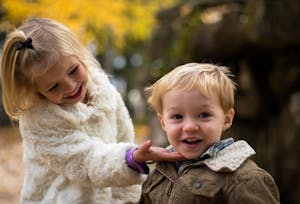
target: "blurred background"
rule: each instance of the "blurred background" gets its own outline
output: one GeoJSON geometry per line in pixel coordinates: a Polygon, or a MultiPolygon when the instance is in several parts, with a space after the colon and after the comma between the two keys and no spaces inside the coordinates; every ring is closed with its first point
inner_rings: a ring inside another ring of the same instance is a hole
{"type": "MultiPolygon", "coordinates": [[[[190,62],[209,62],[230,67],[235,75],[238,86],[235,105],[236,115],[233,126],[224,137],[230,136],[236,139],[245,139],[258,153],[253,159],[273,176],[280,190],[282,204],[295,204],[300,203],[300,57],[300,2],[296,0],[153,0],[84,0],[55,0],[0,0],[0,48],[7,34],[30,16],[49,17],[61,22],[70,27],[100,62],[123,97],[134,121],[136,132],[136,142],[140,143],[148,138],[152,139],[155,145],[163,146],[167,145],[167,141],[154,114],[146,103],[143,89],[176,66],[190,62]]],[[[8,119],[1,105],[0,114],[0,203],[18,203],[23,176],[22,153],[22,140],[18,131],[18,124],[8,119]]]]}

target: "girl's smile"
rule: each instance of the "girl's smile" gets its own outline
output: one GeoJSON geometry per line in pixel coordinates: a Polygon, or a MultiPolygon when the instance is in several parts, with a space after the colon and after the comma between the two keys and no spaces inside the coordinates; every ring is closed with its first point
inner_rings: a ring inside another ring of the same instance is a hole
{"type": "Polygon", "coordinates": [[[76,98],[81,96],[82,90],[82,85],[80,85],[80,87],[76,90],[74,94],[70,94],[72,95],[65,97],[68,99],[72,99],[70,100],[75,99],[76,99],[76,98]]]}

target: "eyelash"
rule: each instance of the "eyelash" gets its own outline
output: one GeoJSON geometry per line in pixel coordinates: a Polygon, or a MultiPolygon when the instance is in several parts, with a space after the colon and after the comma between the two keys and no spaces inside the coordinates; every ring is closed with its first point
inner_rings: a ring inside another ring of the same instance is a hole
{"type": "Polygon", "coordinates": [[[76,73],[76,72],[78,69],[78,65],[75,65],[77,66],[73,69],[72,70],[69,74],[71,75],[75,73],[76,73]]]}
{"type": "Polygon", "coordinates": [[[177,120],[182,118],[182,115],[178,114],[174,114],[174,116],[173,114],[171,118],[177,120]]]}
{"type": "Polygon", "coordinates": [[[211,115],[207,112],[204,112],[200,114],[199,117],[204,118],[206,118],[210,116],[211,115]]]}
{"type": "MultiPolygon", "coordinates": [[[[211,114],[207,112],[202,112],[204,113],[201,113],[197,116],[200,118],[207,118],[211,116],[211,114]]],[[[172,119],[177,120],[184,118],[183,117],[183,116],[179,114],[175,114],[171,116],[172,119]]]]}
{"type": "Polygon", "coordinates": [[[58,85],[59,84],[55,84],[54,86],[50,88],[47,92],[50,92],[54,90],[58,85]]]}

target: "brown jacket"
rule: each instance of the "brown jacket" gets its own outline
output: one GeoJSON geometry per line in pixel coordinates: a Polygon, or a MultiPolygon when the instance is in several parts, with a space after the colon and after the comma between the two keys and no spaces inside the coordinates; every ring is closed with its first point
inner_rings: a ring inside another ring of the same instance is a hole
{"type": "Polygon", "coordinates": [[[248,159],[251,155],[255,154],[254,150],[244,141],[238,141],[222,150],[218,154],[216,158],[204,160],[185,166],[179,175],[178,174],[173,163],[165,163],[161,162],[157,163],[156,167],[150,174],[148,179],[143,185],[142,194],[140,203],[151,204],[177,204],[186,203],[191,204],[195,203],[202,204],[221,204],[225,203],[232,204],[271,204],[280,203],[278,189],[271,175],[264,170],[258,167],[252,160],[248,159]]]}

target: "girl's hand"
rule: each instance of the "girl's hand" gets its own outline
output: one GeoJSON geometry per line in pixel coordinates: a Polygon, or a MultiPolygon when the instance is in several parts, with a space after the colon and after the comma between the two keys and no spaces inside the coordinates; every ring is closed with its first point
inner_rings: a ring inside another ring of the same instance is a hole
{"type": "Polygon", "coordinates": [[[135,161],[139,163],[149,161],[175,161],[182,160],[186,159],[179,153],[175,152],[169,152],[167,149],[159,147],[153,146],[152,147],[152,142],[149,140],[139,146],[137,150],[133,153],[133,157],[135,161]]]}

